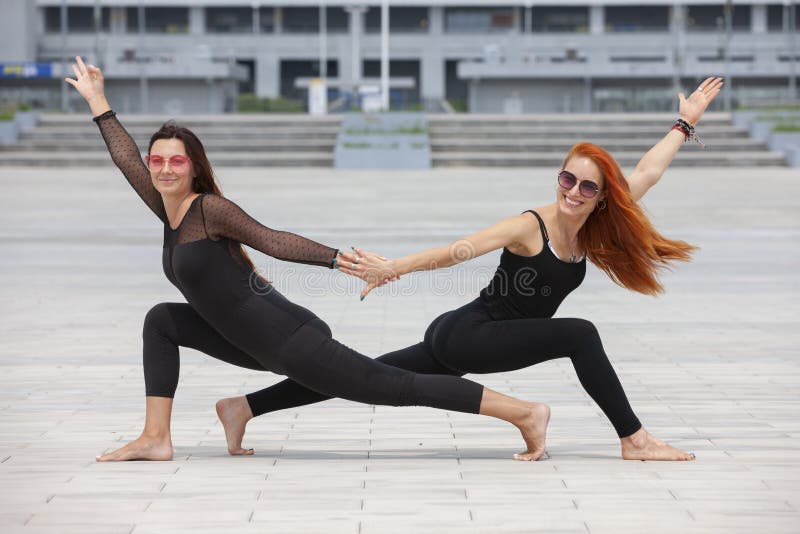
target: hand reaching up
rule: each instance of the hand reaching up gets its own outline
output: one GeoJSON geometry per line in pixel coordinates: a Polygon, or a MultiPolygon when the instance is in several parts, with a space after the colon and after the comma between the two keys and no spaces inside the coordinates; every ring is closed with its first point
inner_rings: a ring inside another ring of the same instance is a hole
{"type": "Polygon", "coordinates": [[[699,87],[686,99],[684,92],[679,93],[680,106],[679,111],[680,117],[695,126],[708,106],[719,93],[723,85],[723,79],[718,77],[709,77],[701,83],[699,87]]]}

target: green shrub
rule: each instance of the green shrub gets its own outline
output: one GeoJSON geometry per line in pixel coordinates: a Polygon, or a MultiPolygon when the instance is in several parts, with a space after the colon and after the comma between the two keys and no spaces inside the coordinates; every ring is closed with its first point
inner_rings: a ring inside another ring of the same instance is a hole
{"type": "Polygon", "coordinates": [[[284,97],[270,98],[262,98],[250,93],[244,93],[239,96],[237,108],[239,112],[246,113],[263,113],[268,112],[287,113],[304,112],[304,106],[302,101],[283,98],[284,97]]]}

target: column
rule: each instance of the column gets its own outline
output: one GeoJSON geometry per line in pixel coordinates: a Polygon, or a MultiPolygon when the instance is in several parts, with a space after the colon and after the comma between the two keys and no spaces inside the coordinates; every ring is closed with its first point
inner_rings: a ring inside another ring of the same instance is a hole
{"type": "Polygon", "coordinates": [[[767,33],[767,5],[751,5],[751,32],[754,34],[763,34],[767,33]]]}
{"type": "Polygon", "coordinates": [[[189,33],[192,35],[201,35],[206,32],[205,23],[205,7],[189,7],[189,33]]]}
{"type": "Polygon", "coordinates": [[[604,6],[600,5],[592,5],[589,9],[589,26],[590,34],[595,35],[600,35],[605,33],[605,17],[604,6]]]}
{"type": "MultiPolygon", "coordinates": [[[[363,14],[367,11],[367,7],[362,5],[347,6],[345,9],[349,14],[350,18],[349,24],[351,41],[351,53],[350,57],[351,67],[350,82],[352,83],[353,91],[357,91],[357,86],[360,82],[362,78],[361,39],[361,35],[363,31],[363,14]]],[[[344,71],[340,69],[340,76],[343,80],[344,71]]]]}
{"type": "Polygon", "coordinates": [[[273,54],[264,54],[255,57],[255,92],[258,97],[265,98],[275,98],[280,96],[280,60],[278,56],[273,54]]]}

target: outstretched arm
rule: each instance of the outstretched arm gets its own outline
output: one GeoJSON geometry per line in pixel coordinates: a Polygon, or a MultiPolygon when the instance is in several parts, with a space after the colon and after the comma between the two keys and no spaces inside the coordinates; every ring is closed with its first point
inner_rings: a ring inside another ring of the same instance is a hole
{"type": "Polygon", "coordinates": [[[132,187],[162,222],[167,222],[166,213],[161,195],[153,185],[150,174],[142,159],[137,145],[112,112],[104,94],[103,76],[100,69],[92,65],[86,66],[80,57],[76,57],[76,64],[71,65],[76,79],[66,78],[65,81],[77,89],[80,94],[85,98],[96,121],[115,165],[120,169],[132,187]]]}
{"type": "MultiPolygon", "coordinates": [[[[632,198],[637,202],[652,186],[657,183],[678,152],[685,140],[684,134],[678,130],[670,130],[665,137],[649,150],[639,162],[631,175],[627,178],[630,188],[632,198]]],[[[708,106],[719,93],[723,84],[723,79],[710,77],[701,83],[697,90],[687,99],[683,93],[679,93],[680,106],[679,111],[680,117],[695,126],[708,106]]]]}
{"type": "Polygon", "coordinates": [[[289,232],[274,230],[263,225],[250,216],[236,204],[226,198],[208,193],[202,199],[201,207],[208,235],[212,239],[216,240],[224,237],[251,247],[275,258],[287,261],[334,268],[338,250],[289,232]]]}
{"type": "MultiPolygon", "coordinates": [[[[448,245],[429,249],[397,259],[388,259],[356,249],[359,256],[358,265],[351,274],[358,273],[368,283],[361,293],[362,298],[373,289],[383,284],[387,280],[412,272],[426,270],[433,270],[452,266],[518,242],[529,230],[528,221],[521,215],[508,218],[480,231],[455,241],[448,245]]],[[[347,272],[351,269],[342,269],[347,272]]]]}

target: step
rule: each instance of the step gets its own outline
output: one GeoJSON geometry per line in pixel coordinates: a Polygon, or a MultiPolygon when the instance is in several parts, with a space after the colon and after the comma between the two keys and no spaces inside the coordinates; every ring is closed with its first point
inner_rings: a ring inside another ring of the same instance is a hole
{"type": "MultiPolygon", "coordinates": [[[[264,152],[284,152],[288,151],[307,152],[316,152],[333,151],[335,146],[335,139],[326,140],[304,139],[292,140],[260,140],[226,141],[210,140],[203,143],[206,151],[225,151],[230,150],[264,152]]],[[[52,152],[91,151],[106,151],[106,146],[101,138],[69,138],[61,140],[25,140],[12,145],[0,145],[0,152],[6,153],[16,151],[48,151],[52,152]]],[[[147,151],[147,144],[137,143],[142,154],[147,151]]]]}
{"type": "MultiPolygon", "coordinates": [[[[566,152],[576,143],[580,141],[592,142],[613,153],[617,151],[639,151],[643,154],[653,146],[654,142],[637,139],[582,138],[564,139],[555,138],[535,140],[527,139],[489,139],[483,140],[466,138],[431,139],[431,149],[435,152],[496,152],[545,151],[550,150],[566,152]]],[[[718,151],[738,151],[742,150],[755,151],[768,149],[764,143],[749,138],[719,139],[712,138],[706,139],[707,149],[718,151]]],[[[691,144],[687,149],[701,148],[691,144]]]]}
{"type": "MultiPolygon", "coordinates": [[[[261,154],[249,152],[209,152],[208,157],[214,167],[333,167],[333,151],[329,152],[286,152],[270,154],[261,154]]],[[[93,167],[114,166],[107,151],[87,152],[79,154],[20,151],[16,152],[4,153],[0,161],[0,166],[8,166],[93,167]]]]}
{"type": "MultiPolygon", "coordinates": [[[[470,126],[439,128],[432,126],[429,130],[431,138],[448,136],[471,137],[506,137],[533,136],[550,137],[554,136],[569,137],[585,137],[591,135],[610,137],[629,137],[656,136],[661,137],[669,131],[671,126],[665,125],[626,127],[597,124],[588,124],[578,128],[568,125],[538,125],[522,126],[512,125],[492,127],[486,126],[470,126]]],[[[728,137],[748,137],[748,131],[734,126],[708,126],[697,130],[701,137],[723,136],[728,137]]]]}
{"type": "MultiPolygon", "coordinates": [[[[498,153],[477,154],[473,152],[433,152],[432,157],[432,165],[437,167],[559,167],[563,162],[564,153],[560,152],[498,153]]],[[[767,151],[728,152],[680,152],[670,166],[715,166],[719,167],[762,166],[787,166],[787,161],[782,153],[767,151]]],[[[619,152],[613,155],[622,167],[634,167],[643,155],[639,152],[619,152]]]]}

